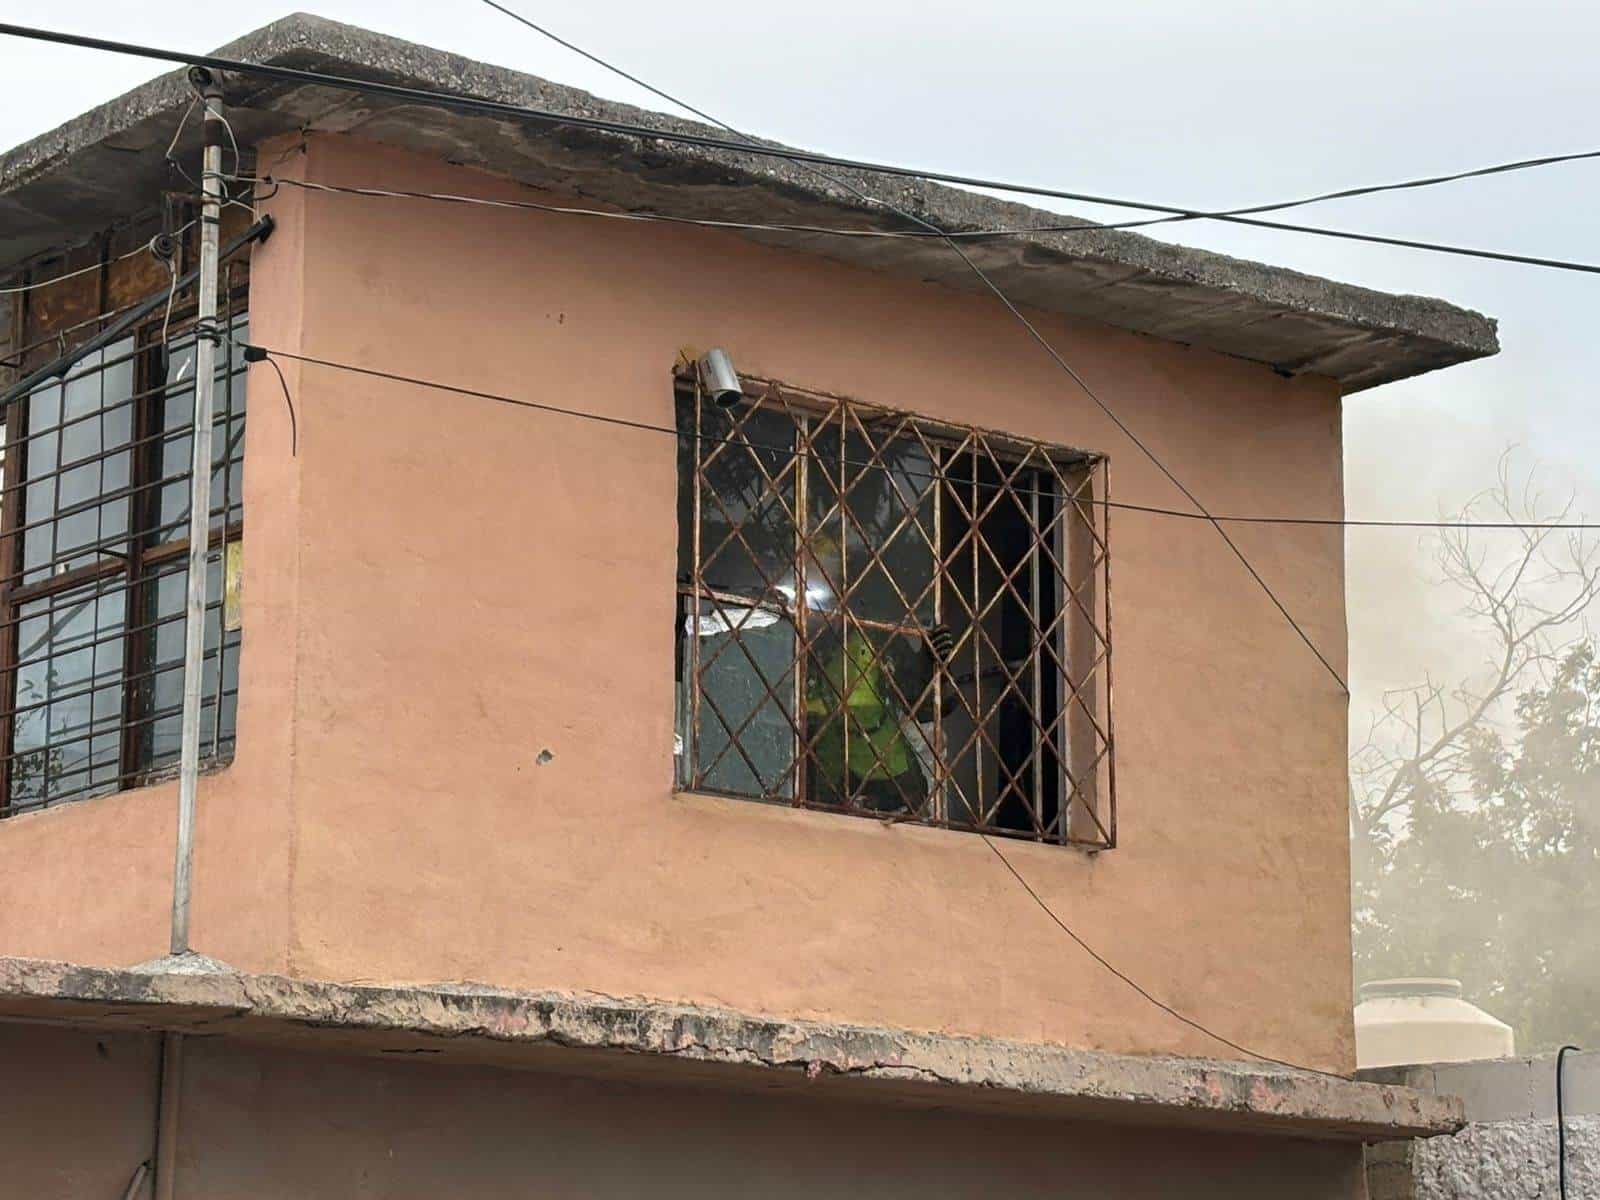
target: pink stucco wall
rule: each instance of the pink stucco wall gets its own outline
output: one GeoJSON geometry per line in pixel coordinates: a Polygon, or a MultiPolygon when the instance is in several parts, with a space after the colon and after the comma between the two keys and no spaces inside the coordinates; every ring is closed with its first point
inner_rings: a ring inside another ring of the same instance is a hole
{"type": "MultiPolygon", "coordinates": [[[[247,966],[336,979],[466,980],[711,1002],[741,1009],[1141,1052],[1233,1053],[1144,1003],[1060,934],[976,837],[672,792],[675,459],[672,437],[550,415],[284,361],[300,420],[297,459],[270,368],[252,374],[240,760],[206,785],[195,922],[197,947],[247,966]]],[[[1110,453],[1118,499],[1181,506],[1181,498],[992,301],[705,231],[282,190],[270,204],[282,226],[253,260],[252,333],[263,345],[670,426],[672,366],[682,346],[724,345],[750,374],[1110,453]]],[[[1315,1066],[1352,1066],[1343,696],[1208,527],[1121,511],[1113,519],[1120,848],[1101,855],[1013,842],[1006,853],[1063,918],[1155,994],[1238,1042],[1315,1066]]],[[[1340,401],[1334,384],[1080,322],[1040,315],[1043,331],[1181,477],[1218,512],[1341,512],[1340,401]]],[[[153,789],[0,825],[0,951],[126,963],[164,949],[171,795],[153,789]]],[[[1337,529],[1240,527],[1235,538],[1336,666],[1345,658],[1342,545],[1337,529]]],[[[347,138],[317,135],[275,169],[329,182],[524,196],[491,177],[347,138]]]]}

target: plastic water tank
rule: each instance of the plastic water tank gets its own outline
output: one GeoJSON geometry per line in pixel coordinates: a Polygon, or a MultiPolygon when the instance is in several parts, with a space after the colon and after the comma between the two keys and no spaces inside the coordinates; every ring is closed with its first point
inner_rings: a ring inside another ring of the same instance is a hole
{"type": "Polygon", "coordinates": [[[1421,1063],[1470,1061],[1514,1055],[1513,1029],[1463,998],[1459,980],[1415,978],[1372,981],[1361,986],[1354,1016],[1358,1066],[1363,1068],[1421,1063]]]}

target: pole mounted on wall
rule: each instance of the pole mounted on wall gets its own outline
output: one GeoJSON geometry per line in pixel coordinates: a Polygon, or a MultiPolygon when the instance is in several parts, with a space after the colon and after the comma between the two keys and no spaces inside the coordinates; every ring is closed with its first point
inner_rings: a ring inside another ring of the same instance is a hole
{"type": "Polygon", "coordinates": [[[204,627],[209,549],[212,436],[216,355],[224,332],[217,326],[220,216],[223,199],[222,152],[224,132],[220,81],[210,69],[194,66],[187,72],[204,105],[201,215],[199,219],[199,267],[191,473],[179,798],[170,944],[171,954],[180,955],[190,952],[190,920],[199,761],[204,627]]]}

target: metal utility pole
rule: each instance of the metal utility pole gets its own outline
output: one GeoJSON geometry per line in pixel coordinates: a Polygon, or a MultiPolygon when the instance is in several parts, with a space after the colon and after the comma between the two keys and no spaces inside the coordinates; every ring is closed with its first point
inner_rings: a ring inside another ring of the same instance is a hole
{"type": "Polygon", "coordinates": [[[212,433],[217,350],[224,333],[217,327],[220,212],[223,200],[222,165],[223,126],[220,82],[209,68],[190,67],[189,80],[201,95],[205,110],[203,124],[202,207],[199,223],[200,252],[196,330],[186,617],[180,759],[180,787],[170,949],[175,956],[189,952],[190,910],[199,759],[203,653],[210,529],[212,433]]]}

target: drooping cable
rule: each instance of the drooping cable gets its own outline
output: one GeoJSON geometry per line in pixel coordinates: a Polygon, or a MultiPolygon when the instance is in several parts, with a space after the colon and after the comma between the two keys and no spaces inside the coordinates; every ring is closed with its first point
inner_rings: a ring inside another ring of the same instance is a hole
{"type": "MultiPolygon", "coordinates": [[[[372,186],[333,185],[321,182],[279,178],[269,175],[229,177],[231,181],[281,186],[366,197],[422,200],[505,209],[518,209],[574,217],[642,223],[664,223],[727,230],[801,234],[856,239],[909,240],[938,240],[945,236],[965,242],[1049,233],[1059,234],[1139,228],[1152,222],[1143,221],[1103,224],[1085,222],[1068,225],[951,231],[946,235],[925,230],[885,230],[694,217],[658,212],[609,210],[372,186]]],[[[1318,233],[1451,254],[1536,265],[1583,273],[1600,274],[1600,264],[1532,257],[1486,250],[1365,235],[1324,229],[1318,233]]]]}
{"type": "MultiPolygon", "coordinates": [[[[259,360],[248,356],[255,352],[268,359],[274,357],[430,390],[674,437],[682,433],[675,427],[547,403],[255,344],[239,342],[249,362],[259,360]]],[[[1598,522],[1479,522],[1459,520],[1399,520],[1217,515],[1208,517],[1196,512],[1096,498],[1073,501],[1088,507],[1117,509],[1192,521],[1323,527],[1556,531],[1600,531],[1598,522]]],[[[893,474],[909,480],[946,483],[949,477],[847,456],[829,458],[830,463],[893,474]]],[[[804,450],[741,436],[736,438],[699,434],[707,444],[740,447],[756,452],[799,457],[807,455],[804,450]]],[[[962,479],[962,485],[988,491],[1004,488],[1017,495],[1059,499],[1059,494],[1021,486],[962,479]]]]}
{"type": "MultiPolygon", "coordinates": [[[[171,50],[0,22],[0,35],[105,51],[359,93],[368,93],[472,113],[573,127],[643,139],[746,154],[844,170],[1169,214],[1146,224],[1199,220],[1217,220],[1301,233],[1408,246],[1405,240],[1266,221],[1240,214],[1283,209],[1349,195],[1368,195],[1402,189],[1424,187],[1461,179],[1600,157],[1600,150],[1544,156],[1465,171],[1237,209],[1211,210],[1153,203],[815,153],[758,141],[733,141],[723,138],[580,114],[557,112],[475,97],[287,67],[171,50]]],[[[1477,256],[1523,261],[1521,257],[1485,251],[1477,256]]],[[[1555,265],[1555,260],[1529,259],[1534,265],[1555,265]]],[[[1418,249],[1441,249],[1428,243],[1415,243],[1418,249]]]]}
{"type": "MultiPolygon", "coordinates": [[[[97,262],[90,265],[48,278],[14,286],[0,287],[0,295],[14,295],[35,292],[83,275],[103,270],[107,263],[97,262]]],[[[111,258],[109,263],[116,263],[149,252],[151,248],[150,242],[146,242],[111,258]]],[[[193,225],[195,221],[189,221],[174,231],[173,236],[179,236],[193,225]]]]}
{"type": "MultiPolygon", "coordinates": [[[[246,362],[271,361],[274,357],[351,373],[554,414],[572,416],[633,429],[679,436],[677,428],[508,396],[479,389],[460,387],[378,369],[359,367],[323,358],[264,347],[253,343],[240,343],[246,362]]],[[[1061,919],[988,836],[979,835],[1047,916],[1092,958],[1157,1008],[1232,1050],[1274,1065],[1340,1079],[1347,1077],[1262,1053],[1217,1033],[1165,1003],[1109,961],[1061,919]]],[[[711,439],[741,446],[751,443],[729,439],[711,439]]],[[[797,455],[805,453],[793,448],[770,447],[797,455]]],[[[861,463],[888,471],[882,463],[861,463]]]]}
{"type": "MultiPolygon", "coordinates": [[[[1231,220],[1259,214],[1388,192],[1423,188],[1458,181],[1600,157],[1600,149],[1527,159],[1387,184],[1353,187],[1295,199],[1220,210],[1206,211],[1081,195],[1057,197],[1085,202],[1166,212],[1174,215],[1123,223],[990,231],[970,234],[951,233],[942,236],[996,236],[1010,234],[1069,232],[1082,228],[1125,229],[1198,220],[1231,220]]],[[[485,4],[604,69],[667,102],[748,141],[752,140],[720,119],[595,54],[495,0],[481,0],[485,4]]],[[[1574,263],[1335,230],[1239,220],[1240,223],[1312,234],[1590,272],[1600,274],[1600,266],[1574,263]]],[[[921,178],[934,179],[933,175],[919,174],[921,178]]],[[[996,186],[970,183],[966,186],[996,186]]]]}
{"type": "MultiPolygon", "coordinates": [[[[1288,609],[1220,522],[1138,434],[1110,407],[966,251],[937,224],[892,202],[873,196],[852,181],[808,166],[808,170],[834,185],[845,188],[870,205],[880,206],[909,222],[938,235],[1056,365],[1211,525],[1290,627],[1335,682],[1343,695],[1350,696],[1349,684],[1288,609]]],[[[651,86],[653,93],[682,107],[739,138],[747,147],[757,145],[757,141],[728,123],[651,86]]],[[[636,77],[585,51],[587,58],[631,81],[641,83],[636,77]]],[[[527,25],[544,36],[552,36],[542,27],[524,20],[527,25]]],[[[493,4],[498,11],[510,13],[502,4],[493,4]]]]}
{"type": "Polygon", "coordinates": [[[1034,902],[1056,926],[1102,967],[1155,1007],[1187,1026],[1229,1048],[1259,1060],[1292,1069],[1344,1080],[1348,1078],[1335,1072],[1309,1067],[1269,1055],[1227,1038],[1161,1000],[1107,959],[1068,925],[1039,894],[987,834],[979,832],[980,837],[1034,902]]]}
{"type": "Polygon", "coordinates": [[[1565,1057],[1569,1052],[1581,1053],[1580,1047],[1568,1044],[1558,1049],[1555,1072],[1556,1116],[1558,1139],[1558,1183],[1560,1200],[1567,1200],[1567,1168],[1566,1125],[1563,1070],[1565,1057]]]}
{"type": "Polygon", "coordinates": [[[229,340],[240,347],[243,360],[247,363],[266,362],[272,367],[277,376],[284,398],[291,427],[291,457],[297,457],[297,448],[298,436],[296,412],[291,393],[281,368],[265,349],[255,345],[239,342],[231,338],[229,340]]]}

